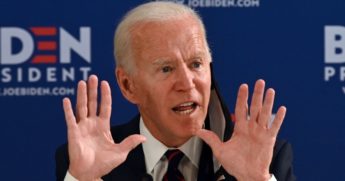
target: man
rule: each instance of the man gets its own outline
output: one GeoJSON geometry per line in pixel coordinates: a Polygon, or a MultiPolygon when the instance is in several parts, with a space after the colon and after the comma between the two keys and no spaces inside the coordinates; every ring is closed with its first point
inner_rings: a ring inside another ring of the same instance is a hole
{"type": "Polygon", "coordinates": [[[263,79],[257,81],[249,110],[247,105],[248,87],[245,83],[239,89],[235,111],[236,123],[232,123],[226,108],[219,96],[211,71],[211,55],[206,40],[205,29],[199,16],[191,9],[182,5],[166,2],[150,2],[131,10],[118,26],[115,36],[116,78],[122,93],[126,99],[137,105],[140,114],[127,124],[110,128],[111,98],[110,87],[106,81],[101,81],[101,104],[97,106],[97,94],[98,81],[95,75],[90,76],[88,82],[80,81],[78,85],[76,113],[74,116],[70,100],[65,97],[63,104],[68,130],[68,144],[59,148],[56,155],[57,167],[57,180],[120,180],[141,180],[145,179],[162,180],[266,180],[294,180],[292,169],[292,153],[290,144],[275,140],[286,112],[286,107],[280,107],[272,124],[269,123],[274,99],[274,89],[268,89],[264,97],[265,87],[263,79]]]}

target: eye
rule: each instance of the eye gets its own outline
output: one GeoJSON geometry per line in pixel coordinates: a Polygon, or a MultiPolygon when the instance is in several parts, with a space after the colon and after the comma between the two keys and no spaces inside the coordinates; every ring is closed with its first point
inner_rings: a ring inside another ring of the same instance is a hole
{"type": "Polygon", "coordinates": [[[202,63],[197,61],[196,61],[192,63],[192,68],[199,69],[201,67],[202,63]]]}
{"type": "Polygon", "coordinates": [[[163,66],[161,70],[163,73],[167,73],[172,71],[172,67],[168,66],[164,66],[164,68],[163,66]]]}

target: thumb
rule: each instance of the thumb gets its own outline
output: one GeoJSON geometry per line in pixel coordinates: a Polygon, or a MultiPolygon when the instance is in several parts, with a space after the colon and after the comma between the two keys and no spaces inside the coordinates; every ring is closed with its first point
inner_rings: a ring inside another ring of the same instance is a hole
{"type": "Polygon", "coordinates": [[[130,151],[145,141],[146,141],[146,137],[143,136],[138,134],[134,134],[136,135],[132,135],[124,139],[119,145],[121,149],[122,150],[128,152],[130,151]]]}
{"type": "Polygon", "coordinates": [[[199,137],[209,145],[213,151],[213,152],[216,156],[218,153],[218,151],[222,143],[218,136],[213,132],[208,130],[202,129],[196,133],[196,137],[197,136],[199,137]]]}

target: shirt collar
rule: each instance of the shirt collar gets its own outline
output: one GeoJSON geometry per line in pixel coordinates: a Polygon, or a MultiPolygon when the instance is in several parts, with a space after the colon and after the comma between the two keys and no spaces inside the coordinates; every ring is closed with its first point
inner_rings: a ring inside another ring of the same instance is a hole
{"type": "MultiPolygon", "coordinates": [[[[141,116],[140,121],[140,134],[146,137],[146,142],[142,143],[144,155],[145,155],[145,159],[146,169],[148,173],[151,173],[155,166],[168,149],[173,149],[166,146],[154,137],[150,132],[145,125],[143,120],[141,116]]],[[[202,142],[200,138],[194,136],[185,143],[178,148],[179,150],[183,152],[185,156],[189,159],[196,168],[198,168],[199,162],[202,146],[202,142]]]]}

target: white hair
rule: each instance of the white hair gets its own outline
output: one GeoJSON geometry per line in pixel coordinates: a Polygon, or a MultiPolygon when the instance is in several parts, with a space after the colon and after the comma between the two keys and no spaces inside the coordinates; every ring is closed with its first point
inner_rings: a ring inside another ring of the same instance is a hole
{"type": "Polygon", "coordinates": [[[116,66],[121,67],[128,73],[132,73],[135,66],[131,49],[131,35],[130,31],[136,24],[146,22],[161,22],[169,20],[178,19],[182,17],[189,16],[195,18],[200,25],[201,30],[204,33],[206,48],[209,53],[209,48],[206,39],[206,35],[204,25],[199,15],[192,9],[187,6],[180,4],[169,2],[156,1],[143,4],[133,9],[127,13],[119,24],[115,32],[114,43],[114,54],[116,62],[116,66]]]}

